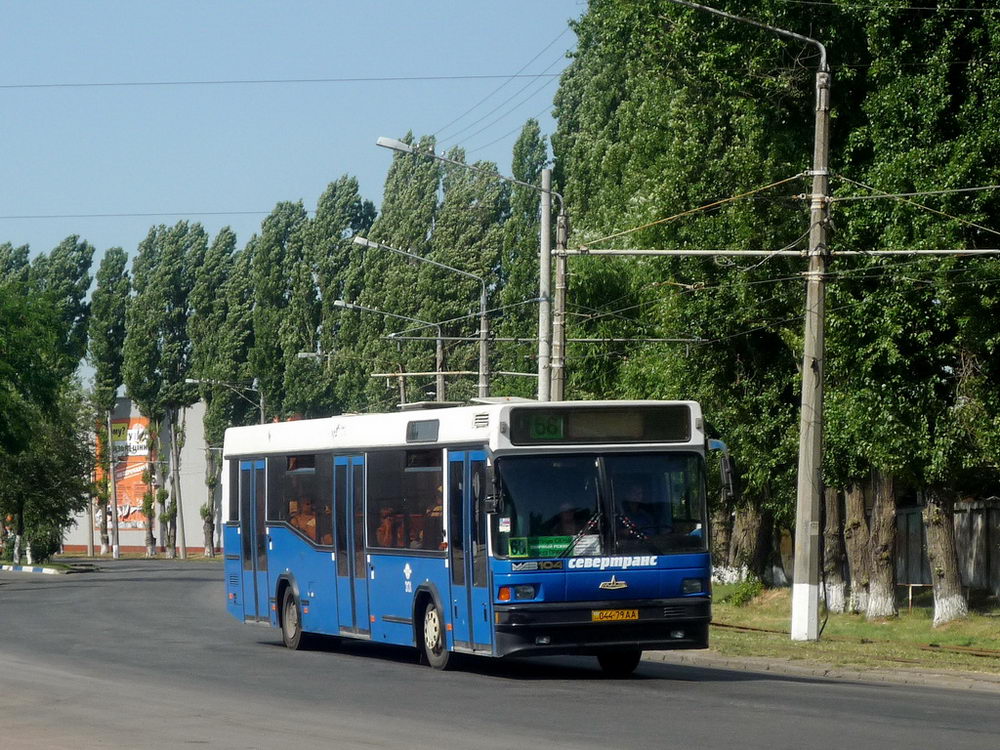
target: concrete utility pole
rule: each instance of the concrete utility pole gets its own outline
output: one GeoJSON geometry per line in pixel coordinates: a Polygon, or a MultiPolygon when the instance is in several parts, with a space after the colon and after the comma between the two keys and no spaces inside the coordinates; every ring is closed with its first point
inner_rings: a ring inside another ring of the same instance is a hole
{"type": "Polygon", "coordinates": [[[567,258],[565,253],[568,237],[568,218],[562,201],[557,219],[556,240],[556,268],[555,313],[552,326],[552,360],[551,364],[552,374],[551,398],[555,401],[564,401],[566,330],[566,301],[568,280],[567,275],[567,258]]]}
{"type": "Polygon", "coordinates": [[[539,305],[537,370],[538,376],[537,401],[551,401],[551,357],[553,332],[552,325],[551,277],[552,267],[551,238],[551,169],[543,169],[541,174],[540,215],[539,295],[539,305]]]}
{"type": "Polygon", "coordinates": [[[816,91],[809,245],[810,268],[806,274],[807,285],[800,422],[800,445],[798,471],[791,635],[792,640],[819,640],[818,624],[820,535],[819,521],[822,492],[821,464],[822,460],[825,284],[826,262],[829,252],[827,244],[828,204],[828,164],[830,109],[829,99],[831,79],[824,45],[814,39],[685,0],[668,0],[674,3],[768,30],[774,33],[816,46],[820,56],[816,79],[816,91]]]}
{"type": "Polygon", "coordinates": [[[824,47],[816,41],[821,53],[820,65],[816,75],[815,127],[809,243],[809,269],[806,274],[807,284],[800,420],[800,444],[798,469],[791,633],[792,640],[819,640],[819,564],[821,549],[820,511],[823,491],[822,472],[824,375],[825,289],[826,264],[829,251],[827,246],[828,212],[828,166],[831,81],[824,47]]]}

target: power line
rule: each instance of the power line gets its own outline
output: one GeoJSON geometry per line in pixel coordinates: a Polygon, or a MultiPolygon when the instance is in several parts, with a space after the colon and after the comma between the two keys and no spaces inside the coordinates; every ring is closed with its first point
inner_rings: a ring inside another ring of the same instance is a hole
{"type": "MultiPolygon", "coordinates": [[[[530,81],[481,117],[460,129],[451,135],[448,140],[454,141],[459,136],[492,115],[540,80],[536,77],[530,81]]],[[[548,84],[553,83],[549,81],[544,83],[542,87],[517,104],[509,110],[466,137],[471,139],[507,116],[517,108],[538,94],[548,84]]],[[[550,69],[566,58],[562,54],[542,71],[546,74],[550,69]]],[[[550,76],[558,77],[557,73],[550,76]]]]}
{"type": "Polygon", "coordinates": [[[0,89],[108,88],[119,87],[170,87],[193,86],[258,85],[312,84],[325,83],[417,82],[422,81],[483,80],[524,78],[528,79],[557,78],[560,74],[543,72],[538,74],[491,75],[394,76],[319,78],[191,80],[116,82],[91,82],[71,83],[67,82],[20,84],[0,84],[0,89]]]}
{"type": "MultiPolygon", "coordinates": [[[[79,214],[37,214],[15,215],[0,215],[0,220],[72,219],[103,218],[133,218],[156,217],[189,216],[267,215],[273,212],[269,211],[191,211],[157,212],[107,213],[79,214]]],[[[306,214],[315,214],[315,210],[306,210],[306,214]]]]}
{"type": "Polygon", "coordinates": [[[516,78],[569,31],[569,26],[561,32],[513,75],[508,78],[491,92],[477,102],[464,112],[436,131],[432,135],[435,137],[469,114],[505,87],[516,78]]]}

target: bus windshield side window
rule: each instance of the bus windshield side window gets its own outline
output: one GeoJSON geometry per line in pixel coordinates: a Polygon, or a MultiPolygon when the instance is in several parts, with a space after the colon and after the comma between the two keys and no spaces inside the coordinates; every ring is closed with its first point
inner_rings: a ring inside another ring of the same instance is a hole
{"type": "Polygon", "coordinates": [[[420,449],[374,452],[368,455],[368,496],[367,513],[369,546],[382,548],[440,550],[443,543],[443,478],[442,453],[440,449],[420,449]]]}

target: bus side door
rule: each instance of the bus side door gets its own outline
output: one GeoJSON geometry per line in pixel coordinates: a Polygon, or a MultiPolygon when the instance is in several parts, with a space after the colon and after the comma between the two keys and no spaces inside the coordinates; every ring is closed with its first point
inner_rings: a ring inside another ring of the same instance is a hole
{"type": "Polygon", "coordinates": [[[368,566],[366,561],[364,536],[365,458],[361,456],[337,456],[334,460],[334,495],[336,578],[339,623],[342,634],[365,635],[370,634],[368,595],[368,566]]]}
{"type": "Polygon", "coordinates": [[[240,461],[239,486],[241,551],[243,575],[243,603],[245,620],[270,620],[270,614],[268,605],[270,591],[268,579],[267,534],[265,520],[265,462],[258,460],[240,461]]]}
{"type": "Polygon", "coordinates": [[[482,510],[482,497],[487,490],[485,481],[486,455],[484,451],[448,451],[449,546],[451,581],[451,598],[454,646],[458,649],[485,652],[492,652],[492,634],[486,541],[486,520],[482,510]]]}

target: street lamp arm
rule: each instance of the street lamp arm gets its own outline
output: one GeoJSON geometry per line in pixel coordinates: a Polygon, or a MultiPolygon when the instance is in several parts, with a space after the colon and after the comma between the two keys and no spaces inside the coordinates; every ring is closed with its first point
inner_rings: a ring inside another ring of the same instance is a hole
{"type": "Polygon", "coordinates": [[[351,241],[355,244],[371,248],[379,248],[432,265],[451,271],[472,279],[485,286],[485,280],[481,277],[471,273],[413,253],[380,243],[372,241],[356,234],[351,241]]]}
{"type": "Polygon", "coordinates": [[[260,410],[260,414],[261,424],[264,420],[263,392],[255,386],[245,385],[236,385],[225,382],[212,379],[186,378],[184,383],[191,384],[203,384],[224,387],[247,402],[260,410]],[[256,393],[260,396],[260,401],[255,401],[246,396],[242,391],[251,391],[256,393]]]}
{"type": "Polygon", "coordinates": [[[711,13],[728,19],[737,21],[768,30],[780,35],[795,39],[816,46],[820,54],[819,69],[824,72],[828,72],[826,47],[820,42],[812,38],[729,13],[719,9],[684,0],[667,0],[672,3],[711,13]]]}
{"type": "Polygon", "coordinates": [[[404,153],[422,156],[462,167],[485,176],[532,189],[539,192],[548,192],[555,196],[559,203],[560,213],[564,213],[563,198],[557,191],[543,189],[539,186],[478,167],[436,153],[432,151],[423,151],[417,147],[392,138],[380,137],[376,140],[376,145],[404,153]]]}

